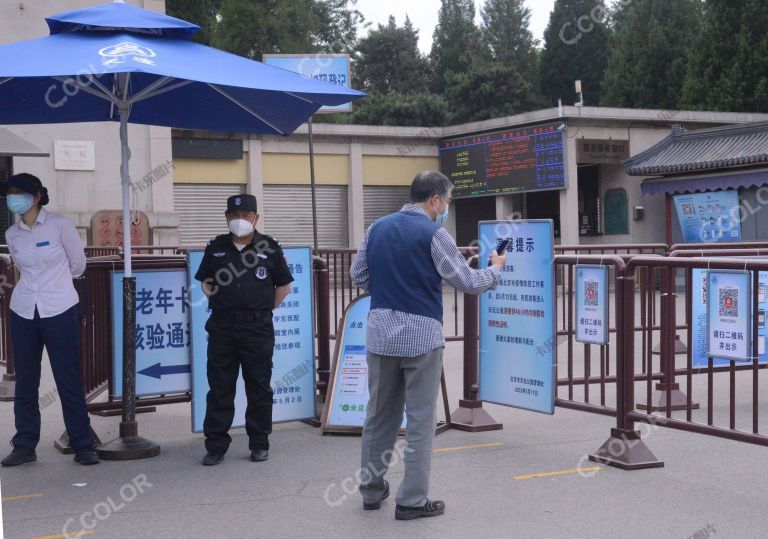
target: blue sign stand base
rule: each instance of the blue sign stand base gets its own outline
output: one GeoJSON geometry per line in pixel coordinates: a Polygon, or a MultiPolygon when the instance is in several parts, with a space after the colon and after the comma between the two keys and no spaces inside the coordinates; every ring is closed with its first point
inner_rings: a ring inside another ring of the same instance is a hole
{"type": "Polygon", "coordinates": [[[599,448],[595,454],[589,455],[589,460],[627,470],[633,470],[664,467],[664,462],[657,459],[647,446],[642,440],[639,432],[630,430],[611,429],[611,437],[599,448]]]}

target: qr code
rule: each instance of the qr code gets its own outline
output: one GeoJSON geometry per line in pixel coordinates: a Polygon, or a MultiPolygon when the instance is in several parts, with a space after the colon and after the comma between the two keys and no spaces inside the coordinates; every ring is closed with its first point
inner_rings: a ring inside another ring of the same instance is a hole
{"type": "Polygon", "coordinates": [[[598,306],[599,302],[598,281],[594,280],[584,280],[584,301],[586,306],[598,306]]]}
{"type": "Polygon", "coordinates": [[[684,216],[689,217],[695,215],[694,206],[692,203],[682,203],[681,205],[681,209],[684,216]]]}
{"type": "Polygon", "coordinates": [[[708,276],[705,272],[701,277],[702,299],[702,304],[705,305],[707,304],[708,292],[708,276]]]}
{"type": "Polygon", "coordinates": [[[723,287],[718,290],[719,294],[719,316],[732,317],[738,317],[738,294],[739,290],[736,288],[723,287]]]}

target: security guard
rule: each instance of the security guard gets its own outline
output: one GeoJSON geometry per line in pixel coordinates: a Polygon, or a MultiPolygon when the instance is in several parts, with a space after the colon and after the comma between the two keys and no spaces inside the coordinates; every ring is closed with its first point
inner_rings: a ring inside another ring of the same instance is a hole
{"type": "Polygon", "coordinates": [[[268,438],[272,428],[272,356],[275,342],[272,311],[281,304],[290,291],[293,279],[278,241],[254,230],[259,218],[256,197],[246,194],[229,197],[225,216],[231,234],[218,236],[209,243],[195,278],[201,282],[212,312],[205,326],[209,335],[207,373],[209,385],[204,431],[207,454],[203,460],[203,465],[210,466],[221,463],[231,442],[229,431],[234,417],[237,376],[241,366],[247,396],[246,425],[252,462],[267,461],[269,445],[268,438]]]}

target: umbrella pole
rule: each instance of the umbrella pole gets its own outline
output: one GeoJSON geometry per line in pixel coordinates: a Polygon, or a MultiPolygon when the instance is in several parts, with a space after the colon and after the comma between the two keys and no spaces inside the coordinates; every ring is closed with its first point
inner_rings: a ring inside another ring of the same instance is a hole
{"type": "Polygon", "coordinates": [[[129,171],[130,150],[128,144],[128,119],[130,111],[128,102],[122,102],[119,109],[120,115],[121,165],[121,179],[123,199],[123,225],[124,269],[123,292],[123,360],[122,395],[122,418],[119,437],[99,447],[97,451],[100,457],[107,460],[129,460],[153,457],[160,454],[160,445],[138,436],[138,424],[136,420],[136,384],[135,325],[136,278],[132,276],[130,194],[131,183],[129,171]]]}
{"type": "Polygon", "coordinates": [[[310,165],[311,198],[312,206],[313,239],[313,244],[315,252],[319,249],[318,236],[317,208],[316,191],[316,183],[314,157],[313,132],[313,121],[311,115],[308,120],[309,153],[310,165]]]}

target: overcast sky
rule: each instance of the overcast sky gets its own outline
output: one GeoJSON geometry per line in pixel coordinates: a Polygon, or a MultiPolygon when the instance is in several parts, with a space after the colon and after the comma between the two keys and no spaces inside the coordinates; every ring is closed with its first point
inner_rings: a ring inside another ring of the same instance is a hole
{"type": "MultiPolygon", "coordinates": [[[[438,13],[440,6],[440,0],[358,0],[357,9],[363,13],[367,23],[371,22],[374,29],[378,23],[385,24],[390,15],[395,15],[398,25],[402,25],[407,13],[416,28],[420,30],[419,35],[419,48],[427,54],[431,48],[433,32],[438,20],[438,13]]],[[[542,40],[544,31],[548,23],[550,14],[555,0],[525,0],[531,11],[531,29],[535,38],[542,40]]],[[[477,6],[478,20],[482,0],[474,0],[477,6]]],[[[365,30],[360,34],[365,35],[369,30],[365,30]]]]}

